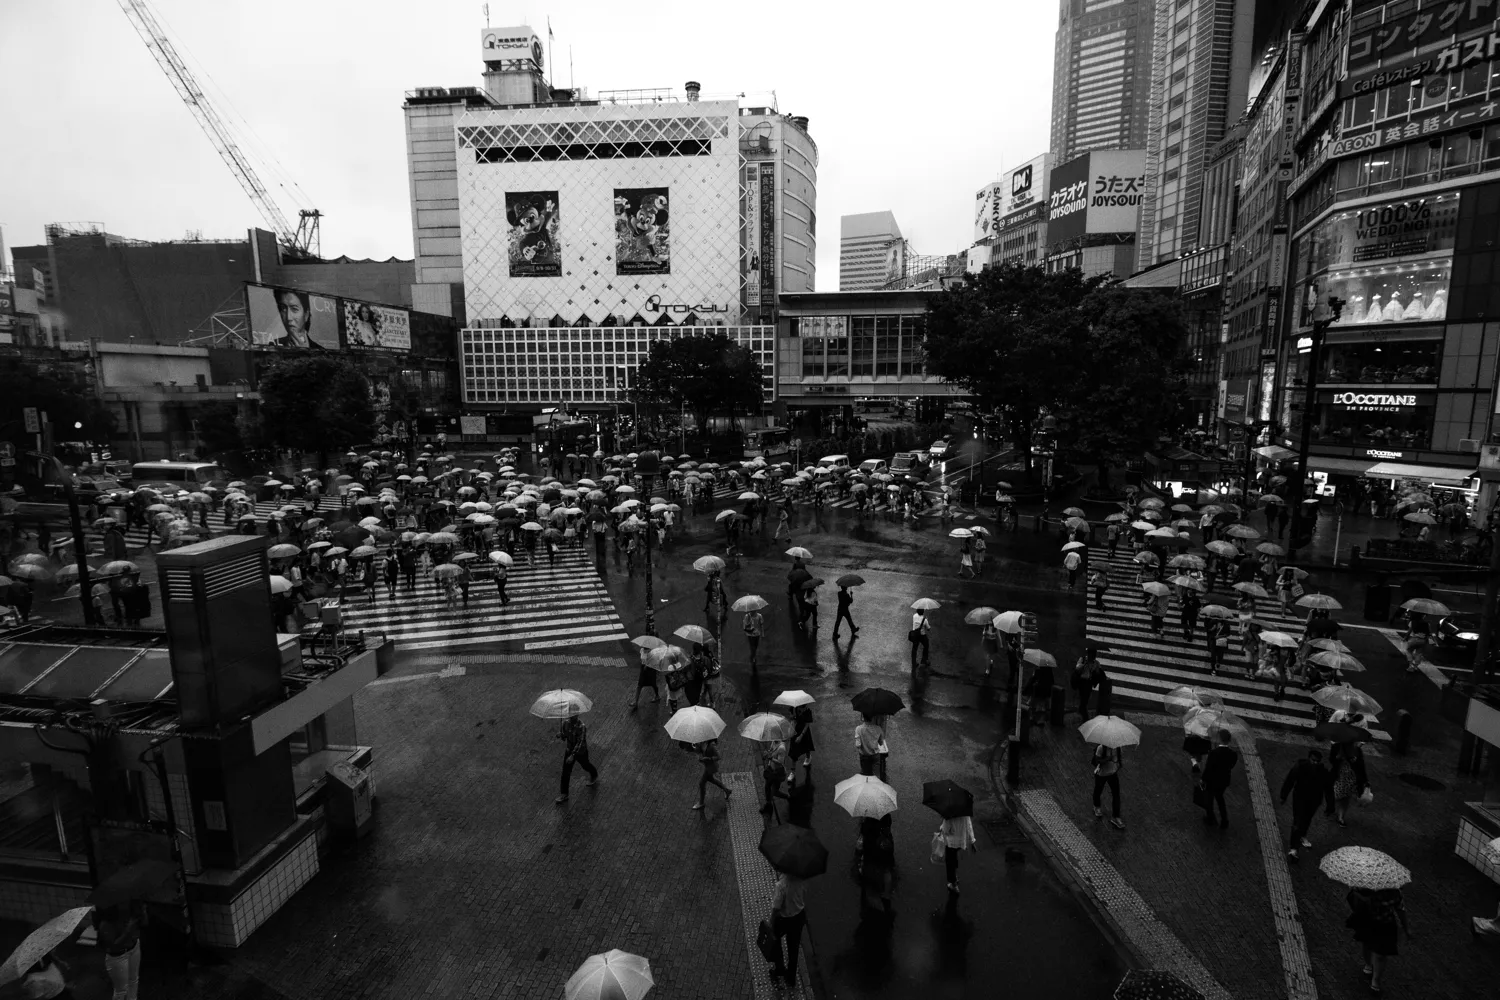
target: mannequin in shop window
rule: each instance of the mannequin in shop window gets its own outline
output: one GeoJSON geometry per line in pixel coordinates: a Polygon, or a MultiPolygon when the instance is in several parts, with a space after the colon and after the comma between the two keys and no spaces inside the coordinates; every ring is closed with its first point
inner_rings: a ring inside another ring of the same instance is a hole
{"type": "Polygon", "coordinates": [[[1371,296],[1368,310],[1362,317],[1360,322],[1365,324],[1374,323],[1382,322],[1382,298],[1378,293],[1371,296]]]}
{"type": "Polygon", "coordinates": [[[1439,290],[1434,294],[1432,302],[1427,308],[1423,316],[1424,320],[1437,320],[1444,319],[1446,315],[1446,290],[1439,290]]]}
{"type": "Polygon", "coordinates": [[[1405,307],[1401,301],[1399,292],[1393,291],[1382,313],[1384,321],[1391,322],[1397,322],[1403,319],[1405,307]]]}
{"type": "Polygon", "coordinates": [[[1405,309],[1401,318],[1405,321],[1412,321],[1424,319],[1427,307],[1422,291],[1413,294],[1412,300],[1405,309]]]}

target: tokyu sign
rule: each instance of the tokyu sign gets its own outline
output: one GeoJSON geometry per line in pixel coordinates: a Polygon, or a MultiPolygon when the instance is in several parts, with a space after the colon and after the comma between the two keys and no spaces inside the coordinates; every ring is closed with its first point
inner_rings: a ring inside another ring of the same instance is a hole
{"type": "Polygon", "coordinates": [[[1360,410],[1376,410],[1389,411],[1413,407],[1418,404],[1417,394],[1381,393],[1364,393],[1349,391],[1335,393],[1332,398],[1332,404],[1360,410]]]}

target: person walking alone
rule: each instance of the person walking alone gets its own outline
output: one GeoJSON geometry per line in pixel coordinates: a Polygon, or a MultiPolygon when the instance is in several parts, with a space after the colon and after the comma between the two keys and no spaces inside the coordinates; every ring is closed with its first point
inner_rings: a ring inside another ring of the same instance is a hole
{"type": "Polygon", "coordinates": [[[1102,666],[1099,662],[1097,648],[1089,645],[1077,662],[1070,680],[1078,695],[1078,713],[1085,722],[1089,717],[1089,702],[1103,672],[1102,666]]]}
{"type": "Polygon", "coordinates": [[[947,880],[946,886],[950,893],[958,894],[960,890],[957,874],[960,852],[966,849],[977,852],[977,843],[970,815],[944,819],[937,831],[944,845],[944,857],[947,880]]]}
{"type": "Polygon", "coordinates": [[[1281,788],[1281,800],[1284,805],[1291,797],[1293,814],[1288,855],[1288,861],[1299,861],[1299,850],[1312,847],[1307,834],[1320,805],[1331,801],[1332,784],[1328,771],[1324,766],[1322,751],[1315,748],[1310,750],[1306,758],[1296,763],[1288,774],[1281,788]]]}
{"type": "Polygon", "coordinates": [[[589,776],[587,784],[593,787],[598,781],[598,772],[589,759],[587,736],[587,728],[580,716],[574,715],[569,717],[564,721],[556,738],[565,741],[565,752],[561,777],[560,794],[555,800],[555,804],[561,804],[568,801],[571,772],[575,764],[580,765],[589,776]]]}
{"type": "Polygon", "coordinates": [[[762,814],[770,814],[775,810],[774,799],[778,797],[788,799],[788,794],[779,791],[788,774],[788,761],[786,744],[782,741],[774,741],[767,744],[762,751],[762,776],[766,803],[759,809],[762,814]]]}
{"type": "Polygon", "coordinates": [[[779,513],[777,526],[772,540],[775,541],[781,538],[784,530],[789,541],[791,534],[789,507],[788,502],[783,502],[779,507],[779,513]]]}
{"type": "Polygon", "coordinates": [[[1201,601],[1197,592],[1189,588],[1185,588],[1180,604],[1180,613],[1183,638],[1185,642],[1192,643],[1201,605],[1201,601]]]}
{"type": "Polygon", "coordinates": [[[704,809],[704,801],[707,785],[712,784],[724,792],[726,802],[730,799],[731,792],[717,777],[720,761],[717,738],[697,744],[698,758],[702,768],[698,789],[698,802],[691,808],[696,812],[704,809]]]}
{"type": "Polygon", "coordinates": [[[852,620],[850,613],[850,608],[852,604],[852,594],[848,587],[840,585],[837,595],[837,613],[832,636],[834,640],[838,639],[841,622],[848,621],[852,637],[857,637],[859,630],[852,620]]]}
{"type": "Polygon", "coordinates": [[[779,942],[784,939],[785,963],[772,969],[770,978],[782,977],[789,986],[797,982],[797,962],[803,930],[806,922],[805,905],[805,888],[806,880],[781,871],[778,876],[774,890],[770,923],[779,942]]]}
{"type": "Polygon", "coordinates": [[[1403,931],[1410,937],[1402,893],[1399,888],[1373,890],[1353,887],[1346,897],[1351,913],[1345,924],[1354,930],[1355,941],[1360,943],[1365,964],[1363,972],[1370,977],[1369,990],[1372,995],[1380,995],[1382,991],[1380,982],[1388,958],[1398,954],[1398,934],[1403,931]]]}
{"type": "Polygon", "coordinates": [[[1093,591],[1095,608],[1099,611],[1105,611],[1104,597],[1109,585],[1107,569],[1101,566],[1091,569],[1089,576],[1089,584],[1093,591]]]}
{"type": "Polygon", "coordinates": [[[926,610],[917,610],[913,616],[908,638],[911,646],[911,670],[915,675],[918,665],[918,650],[921,649],[923,666],[930,666],[930,623],[926,616],[926,610]]]}
{"type": "Polygon", "coordinates": [[[816,588],[810,587],[802,591],[802,616],[798,624],[804,627],[810,620],[813,632],[818,631],[818,613],[819,601],[816,588]]]}
{"type": "Polygon", "coordinates": [[[759,643],[764,631],[764,624],[763,615],[758,611],[747,611],[742,618],[742,627],[748,646],[750,663],[752,671],[758,670],[757,656],[759,643]]]}
{"type": "Polygon", "coordinates": [[[1118,829],[1124,829],[1124,824],[1121,815],[1119,772],[1123,762],[1121,749],[1097,745],[1092,754],[1094,785],[1092,797],[1095,818],[1103,818],[1102,801],[1102,793],[1107,786],[1110,790],[1112,811],[1111,825],[1118,829]]]}
{"type": "Polygon", "coordinates": [[[1202,794],[1202,804],[1205,811],[1204,823],[1211,826],[1215,821],[1215,806],[1219,816],[1218,824],[1221,829],[1228,827],[1227,810],[1224,799],[1224,793],[1230,784],[1232,770],[1238,759],[1238,753],[1230,746],[1231,738],[1229,731],[1221,729],[1217,733],[1217,746],[1210,750],[1205,758],[1200,783],[1202,794]]]}
{"type": "Polygon", "coordinates": [[[648,649],[643,648],[639,649],[639,664],[637,684],[634,695],[628,705],[632,710],[637,707],[640,694],[642,690],[649,689],[653,696],[653,703],[659,703],[660,697],[657,685],[657,671],[646,664],[648,649]]]}
{"type": "Polygon", "coordinates": [[[797,784],[799,772],[804,782],[810,778],[812,754],[815,748],[812,731],[813,720],[811,707],[806,704],[793,708],[794,731],[789,746],[789,754],[793,767],[791,771],[791,784],[797,784]]]}
{"type": "Polygon", "coordinates": [[[878,776],[882,781],[886,781],[886,760],[889,752],[885,740],[884,728],[878,716],[864,715],[862,723],[857,726],[854,732],[855,745],[859,758],[860,773],[863,775],[878,776]]]}
{"type": "Polygon", "coordinates": [[[147,919],[146,910],[140,902],[131,902],[98,908],[92,916],[100,946],[105,950],[105,969],[112,987],[112,1000],[136,1000],[141,959],[141,931],[147,919]]]}
{"type": "Polygon", "coordinates": [[[1076,588],[1076,583],[1079,570],[1082,564],[1082,560],[1077,550],[1071,550],[1064,555],[1063,566],[1067,573],[1067,586],[1070,591],[1076,588]]]}

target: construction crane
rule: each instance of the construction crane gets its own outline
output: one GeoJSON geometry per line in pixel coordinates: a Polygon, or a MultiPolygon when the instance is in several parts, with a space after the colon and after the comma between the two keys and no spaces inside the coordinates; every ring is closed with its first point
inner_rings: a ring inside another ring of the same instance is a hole
{"type": "Polygon", "coordinates": [[[320,212],[316,209],[300,209],[298,225],[294,230],[285,215],[270,198],[264,185],[249,161],[157,21],[144,0],[119,0],[120,6],[223,160],[276,235],[284,251],[289,255],[302,258],[319,256],[320,250],[320,212]]]}

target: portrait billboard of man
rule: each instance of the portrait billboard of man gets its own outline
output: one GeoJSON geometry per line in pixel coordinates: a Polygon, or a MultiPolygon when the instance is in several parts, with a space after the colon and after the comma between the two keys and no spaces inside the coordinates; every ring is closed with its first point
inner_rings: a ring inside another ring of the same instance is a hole
{"type": "Polygon", "coordinates": [[[336,350],[340,347],[336,299],[295,289],[257,285],[246,285],[247,317],[254,346],[294,349],[319,349],[336,350]]]}

